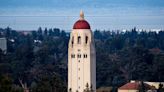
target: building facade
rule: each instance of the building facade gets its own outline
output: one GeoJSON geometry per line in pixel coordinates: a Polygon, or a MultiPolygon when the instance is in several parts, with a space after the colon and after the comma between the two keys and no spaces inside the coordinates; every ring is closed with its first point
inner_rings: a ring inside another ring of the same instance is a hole
{"type": "Polygon", "coordinates": [[[90,28],[90,26],[88,22],[84,19],[84,14],[81,10],[80,15],[80,19],[74,24],[73,29],[70,35],[70,37],[68,49],[68,92],[84,92],[87,90],[91,90],[92,92],[96,92],[96,56],[94,40],[93,34],[90,28]]]}
{"type": "Polygon", "coordinates": [[[0,38],[0,48],[5,54],[7,51],[7,42],[6,38],[0,38]]]}

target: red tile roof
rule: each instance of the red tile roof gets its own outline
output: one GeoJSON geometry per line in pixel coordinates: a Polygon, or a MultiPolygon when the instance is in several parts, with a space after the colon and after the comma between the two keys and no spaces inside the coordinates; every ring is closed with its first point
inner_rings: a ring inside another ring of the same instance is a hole
{"type": "MultiPolygon", "coordinates": [[[[140,83],[139,82],[136,82],[132,83],[128,83],[124,85],[117,89],[128,90],[138,90],[140,86],[140,83]]],[[[153,89],[151,90],[156,89],[154,86],[151,86],[145,83],[144,84],[145,88],[149,90],[150,90],[153,89]]]]}

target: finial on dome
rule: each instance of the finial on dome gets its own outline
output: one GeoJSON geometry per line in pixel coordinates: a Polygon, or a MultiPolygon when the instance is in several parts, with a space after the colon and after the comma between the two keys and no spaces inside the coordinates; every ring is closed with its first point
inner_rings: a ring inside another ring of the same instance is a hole
{"type": "Polygon", "coordinates": [[[84,13],[81,9],[80,14],[80,20],[84,20],[84,13]]]}

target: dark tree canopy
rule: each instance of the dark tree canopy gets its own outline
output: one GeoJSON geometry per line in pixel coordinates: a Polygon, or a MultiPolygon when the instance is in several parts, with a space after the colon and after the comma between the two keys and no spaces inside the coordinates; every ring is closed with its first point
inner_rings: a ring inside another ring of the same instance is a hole
{"type": "MultiPolygon", "coordinates": [[[[21,86],[18,79],[22,79],[24,83],[27,83],[28,88],[34,92],[67,92],[67,53],[69,37],[69,33],[64,31],[57,28],[53,28],[48,29],[48,28],[43,29],[40,27],[36,30],[33,31],[28,34],[24,34],[23,32],[18,32],[8,27],[4,29],[0,27],[0,37],[7,37],[7,46],[8,50],[6,54],[0,49],[0,92],[6,92],[2,90],[8,90],[7,92],[22,92],[21,86]]],[[[138,33],[134,27],[131,31],[124,32],[104,31],[96,30],[94,32],[96,51],[97,64],[96,69],[97,67],[97,87],[106,86],[113,86],[114,89],[122,85],[131,80],[152,81],[164,81],[164,35],[164,31],[156,32],[146,32],[144,31],[138,33]]]]}

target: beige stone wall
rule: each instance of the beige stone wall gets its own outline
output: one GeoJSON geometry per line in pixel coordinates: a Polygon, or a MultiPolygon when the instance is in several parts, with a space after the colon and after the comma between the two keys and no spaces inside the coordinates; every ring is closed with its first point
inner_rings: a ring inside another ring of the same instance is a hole
{"type": "Polygon", "coordinates": [[[77,89],[78,91],[79,92],[83,92],[83,91],[86,87],[87,82],[88,83],[90,87],[92,83],[92,86],[95,91],[96,89],[96,59],[95,50],[94,41],[92,33],[92,31],[88,29],[75,29],[77,30],[73,30],[70,36],[68,52],[68,91],[71,87],[72,91],[72,92],[76,92],[77,89]],[[78,36],[82,37],[81,38],[81,42],[79,45],[78,40],[78,36]],[[86,41],[86,35],[88,38],[87,44],[86,41]],[[72,58],[71,55],[72,55],[76,56],[72,58]],[[81,55],[81,57],[78,57],[78,55],[81,55]],[[87,55],[87,57],[84,57],[84,55],[87,55]],[[73,45],[72,43],[73,40],[73,45]]]}

